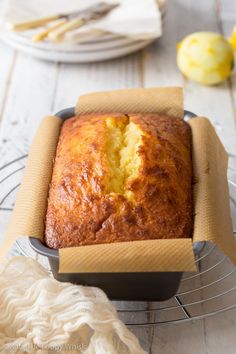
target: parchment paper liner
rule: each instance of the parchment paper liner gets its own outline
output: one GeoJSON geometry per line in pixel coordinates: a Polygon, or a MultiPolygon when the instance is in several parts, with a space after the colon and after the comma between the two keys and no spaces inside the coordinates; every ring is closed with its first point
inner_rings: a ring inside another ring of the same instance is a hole
{"type": "MultiPolygon", "coordinates": [[[[195,271],[195,266],[192,246],[192,242],[205,241],[210,241],[214,243],[236,264],[236,244],[233,235],[229,204],[229,196],[227,180],[227,155],[212,126],[207,119],[197,117],[190,122],[193,138],[194,197],[195,211],[194,230],[193,239],[177,239],[137,241],[59,249],[60,273],[87,272],[136,272],[171,271],[195,271]]],[[[0,256],[4,256],[12,244],[18,237],[25,236],[35,237],[43,240],[44,234],[44,223],[47,204],[48,189],[51,178],[53,160],[55,155],[56,147],[62,121],[59,117],[49,116],[43,120],[37,132],[30,151],[23,180],[17,198],[0,256]]],[[[179,117],[183,117],[183,105],[182,90],[178,88],[156,88],[152,89],[138,89],[89,94],[81,97],[78,102],[76,109],[79,114],[91,112],[157,112],[179,117]]]]}

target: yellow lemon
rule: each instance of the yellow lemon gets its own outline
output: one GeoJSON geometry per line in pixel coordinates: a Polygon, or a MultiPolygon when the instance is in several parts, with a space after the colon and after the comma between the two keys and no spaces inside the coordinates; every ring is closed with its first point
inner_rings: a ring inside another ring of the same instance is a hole
{"type": "Polygon", "coordinates": [[[229,39],[229,41],[234,50],[236,50],[236,26],[234,26],[232,33],[229,39]]]}
{"type": "Polygon", "coordinates": [[[212,85],[220,83],[229,76],[233,68],[234,62],[234,57],[232,48],[227,40],[222,36],[218,34],[209,32],[198,32],[189,35],[182,40],[178,46],[177,51],[177,64],[181,72],[188,78],[207,85],[212,85]]]}

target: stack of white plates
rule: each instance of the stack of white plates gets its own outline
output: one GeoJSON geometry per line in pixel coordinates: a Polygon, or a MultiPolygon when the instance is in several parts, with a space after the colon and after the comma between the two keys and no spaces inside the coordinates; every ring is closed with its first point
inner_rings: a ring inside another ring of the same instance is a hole
{"type": "Polygon", "coordinates": [[[77,44],[64,43],[56,44],[44,41],[43,42],[33,43],[30,38],[24,36],[20,33],[8,33],[8,35],[3,38],[4,42],[10,45],[16,49],[38,58],[52,61],[65,62],[79,62],[77,63],[100,61],[119,57],[134,52],[143,48],[153,41],[153,39],[145,40],[134,40],[130,38],[123,37],[112,34],[107,34],[101,35],[92,40],[77,44]]]}
{"type": "MultiPolygon", "coordinates": [[[[5,32],[1,39],[14,48],[28,54],[41,59],[60,62],[82,63],[106,60],[123,56],[139,50],[143,48],[156,39],[150,39],[140,40],[126,37],[115,34],[104,33],[99,35],[92,39],[85,40],[79,43],[71,43],[67,42],[61,43],[54,43],[47,41],[37,42],[33,42],[31,38],[32,36],[29,31],[25,32],[5,32]]],[[[160,8],[162,19],[164,19],[165,9],[165,1],[162,0],[160,8]]]]}

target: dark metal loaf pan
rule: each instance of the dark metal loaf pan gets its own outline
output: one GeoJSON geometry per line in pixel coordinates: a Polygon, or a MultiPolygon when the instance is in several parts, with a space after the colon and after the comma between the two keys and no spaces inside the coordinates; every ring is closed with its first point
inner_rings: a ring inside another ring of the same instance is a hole
{"type": "MultiPolygon", "coordinates": [[[[162,301],[167,300],[176,294],[178,288],[181,280],[182,272],[152,272],[120,273],[68,273],[62,274],[58,273],[59,265],[59,258],[58,251],[46,247],[40,240],[29,237],[31,247],[38,253],[47,257],[49,261],[53,275],[59,281],[98,287],[104,290],[108,297],[113,300],[154,301],[162,301]]],[[[64,120],[74,116],[75,112],[74,108],[67,108],[55,114],[64,120]]],[[[195,116],[193,113],[185,111],[185,118],[186,120],[195,116]]],[[[197,252],[202,248],[202,244],[195,244],[194,247],[195,252],[197,252]]]]}

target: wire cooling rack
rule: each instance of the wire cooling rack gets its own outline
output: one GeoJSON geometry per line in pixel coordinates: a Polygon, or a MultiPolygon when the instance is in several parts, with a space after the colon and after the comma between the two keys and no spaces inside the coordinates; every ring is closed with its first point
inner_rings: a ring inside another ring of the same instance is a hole
{"type": "MultiPolygon", "coordinates": [[[[208,243],[204,243],[202,248],[196,257],[197,273],[184,273],[177,295],[168,301],[160,302],[140,302],[114,301],[120,318],[129,326],[151,326],[169,324],[175,324],[187,321],[200,319],[236,308],[236,269],[223,254],[219,251],[215,245],[208,243]]],[[[15,199],[15,194],[19,186],[24,168],[27,155],[23,155],[16,158],[0,167],[0,209],[8,216],[13,207],[15,199]]],[[[233,219],[236,220],[236,192],[235,173],[236,169],[229,167],[229,180],[230,198],[232,214],[233,219]]],[[[32,251],[29,246],[26,239],[16,244],[15,253],[32,256],[32,251]]]]}

